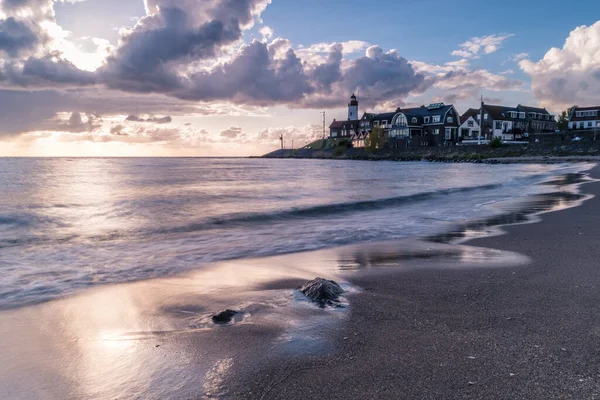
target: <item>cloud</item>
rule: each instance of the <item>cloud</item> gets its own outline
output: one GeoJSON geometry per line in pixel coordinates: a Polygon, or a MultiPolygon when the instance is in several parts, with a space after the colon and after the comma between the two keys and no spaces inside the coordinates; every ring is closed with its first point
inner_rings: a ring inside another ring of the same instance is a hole
{"type": "Polygon", "coordinates": [[[220,137],[230,139],[235,139],[243,135],[242,130],[242,128],[238,127],[231,127],[227,129],[220,132],[220,137]]]}
{"type": "Polygon", "coordinates": [[[141,117],[137,115],[129,115],[126,119],[126,121],[135,122],[147,122],[159,124],[164,124],[171,123],[172,121],[172,117],[168,116],[160,117],[149,117],[147,118],[141,117]]]}
{"type": "Polygon", "coordinates": [[[267,4],[266,0],[210,0],[199,2],[191,0],[146,0],[145,5],[149,15],[140,19],[134,28],[126,32],[121,39],[121,44],[109,58],[107,63],[101,70],[104,82],[110,87],[131,91],[168,93],[182,89],[184,77],[177,73],[177,62],[188,63],[192,60],[204,60],[215,58],[224,47],[241,39],[243,29],[252,25],[254,19],[267,4]]]}
{"type": "Polygon", "coordinates": [[[267,26],[263,26],[259,31],[263,37],[263,40],[267,41],[271,39],[272,38],[274,34],[274,30],[271,28],[267,26]]]}
{"type": "Polygon", "coordinates": [[[562,48],[551,48],[539,62],[525,60],[520,61],[519,65],[524,72],[530,76],[533,94],[540,103],[557,111],[575,105],[596,105],[600,103],[600,21],[590,26],[581,26],[573,30],[565,42],[562,48]]]}
{"type": "Polygon", "coordinates": [[[79,112],[74,112],[70,113],[59,113],[53,119],[49,120],[42,124],[38,130],[43,131],[66,132],[78,133],[85,132],[90,132],[101,127],[102,127],[102,120],[98,115],[90,114],[83,114],[79,112]]]}
{"type": "Polygon", "coordinates": [[[454,62],[449,62],[442,65],[429,64],[421,62],[412,62],[417,71],[426,75],[424,87],[428,88],[437,89],[446,93],[442,95],[437,95],[437,100],[447,103],[453,103],[463,100],[471,100],[478,97],[484,89],[498,92],[505,91],[516,91],[523,90],[524,82],[507,77],[505,73],[496,74],[484,69],[471,69],[468,59],[464,59],[454,62]]]}
{"type": "Polygon", "coordinates": [[[495,34],[481,37],[474,37],[460,45],[459,44],[460,49],[454,51],[450,54],[463,58],[479,58],[481,54],[490,54],[496,52],[501,46],[505,40],[515,35],[513,34],[495,34]]]}
{"type": "Polygon", "coordinates": [[[11,57],[17,57],[20,52],[25,49],[31,49],[38,44],[39,38],[35,31],[25,23],[21,21],[17,21],[14,17],[10,17],[0,21],[0,52],[4,52],[11,57]]]}

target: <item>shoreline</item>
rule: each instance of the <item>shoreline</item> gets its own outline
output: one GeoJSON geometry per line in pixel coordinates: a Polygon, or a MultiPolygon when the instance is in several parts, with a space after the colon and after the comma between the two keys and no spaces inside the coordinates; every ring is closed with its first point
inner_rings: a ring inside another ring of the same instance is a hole
{"type": "MultiPolygon", "coordinates": [[[[528,273],[539,270],[540,247],[524,248],[535,243],[532,232],[548,234],[554,230],[543,225],[561,215],[559,227],[567,227],[599,200],[595,198],[573,208],[546,214],[536,224],[502,225],[507,234],[469,240],[467,244],[411,243],[399,250],[397,242],[375,244],[366,249],[356,246],[258,259],[237,260],[181,276],[97,288],[47,303],[0,312],[0,344],[8,362],[1,368],[0,398],[132,398],[188,398],[303,398],[321,395],[332,398],[487,398],[570,398],[563,392],[545,392],[545,383],[538,383],[537,392],[523,382],[523,369],[505,374],[498,373],[529,355],[549,371],[539,379],[559,391],[555,365],[542,363],[533,349],[519,347],[518,338],[530,340],[542,330],[524,331],[515,325],[525,315],[515,309],[514,293],[503,289],[527,284],[528,273]],[[351,307],[340,310],[320,310],[295,295],[293,289],[318,275],[343,280],[351,307]],[[213,327],[208,320],[213,312],[238,305],[246,311],[242,320],[233,326],[213,327]],[[506,332],[515,336],[508,344],[501,340],[506,332]],[[68,362],[60,372],[55,369],[58,361],[68,362]],[[522,228],[528,239],[518,240],[522,228]],[[492,353],[503,349],[501,360],[492,353]],[[493,306],[492,297],[505,307],[493,306]]],[[[523,306],[535,320],[538,301],[527,291],[519,293],[528,299],[523,306]]],[[[578,394],[600,393],[598,382],[585,381],[578,394]]],[[[582,193],[600,194],[598,183],[582,185],[582,193]]],[[[557,251],[551,244],[539,244],[546,252],[557,251]]],[[[599,177],[600,167],[593,168],[592,175],[599,177]]],[[[543,358],[557,355],[543,352],[543,358]]]]}
{"type": "MultiPolygon", "coordinates": [[[[517,252],[532,260],[528,265],[493,269],[479,268],[464,270],[419,270],[390,274],[386,280],[368,275],[350,280],[368,290],[353,297],[351,318],[336,334],[336,352],[320,359],[290,362],[260,371],[258,384],[246,381],[252,391],[265,384],[268,376],[283,376],[285,381],[263,398],[275,399],[294,398],[319,394],[328,398],[364,398],[399,399],[403,398],[492,399],[520,398],[535,399],[561,398],[568,399],[594,398],[600,394],[600,365],[597,360],[597,339],[600,334],[600,270],[596,268],[598,256],[597,239],[600,234],[598,207],[600,203],[600,184],[596,182],[583,185],[582,192],[595,197],[576,207],[544,214],[537,223],[502,226],[503,235],[470,239],[468,245],[517,252]]],[[[242,390],[233,397],[248,398],[248,391],[242,390]]],[[[600,167],[595,167],[591,176],[600,178],[600,167]]]]}

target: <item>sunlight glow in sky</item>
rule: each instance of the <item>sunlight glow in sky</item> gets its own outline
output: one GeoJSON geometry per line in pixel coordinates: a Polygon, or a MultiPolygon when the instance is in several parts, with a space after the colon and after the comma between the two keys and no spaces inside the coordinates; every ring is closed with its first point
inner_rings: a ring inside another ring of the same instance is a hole
{"type": "Polygon", "coordinates": [[[436,102],[454,104],[460,113],[477,106],[481,94],[488,103],[508,105],[524,104],[544,106],[555,114],[573,105],[600,105],[600,2],[585,0],[570,8],[557,1],[507,1],[500,6],[467,0],[454,4],[438,0],[427,2],[427,24],[415,16],[426,12],[421,1],[373,0],[367,8],[361,0],[340,2],[271,0],[0,0],[0,156],[184,156],[259,155],[278,147],[280,134],[298,146],[322,136],[322,111],[326,110],[328,121],[344,118],[350,93],[360,93],[360,112],[387,110],[436,102]]]}

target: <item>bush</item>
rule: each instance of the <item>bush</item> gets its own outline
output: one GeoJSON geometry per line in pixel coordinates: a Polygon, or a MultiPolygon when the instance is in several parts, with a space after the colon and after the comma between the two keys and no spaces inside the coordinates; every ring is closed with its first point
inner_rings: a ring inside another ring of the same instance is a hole
{"type": "Polygon", "coordinates": [[[345,149],[345,147],[339,146],[338,146],[334,149],[333,153],[333,157],[339,157],[343,155],[344,155],[345,149]]]}
{"type": "Polygon", "coordinates": [[[494,137],[489,143],[489,147],[494,148],[499,148],[503,146],[502,139],[499,137],[494,137]]]}

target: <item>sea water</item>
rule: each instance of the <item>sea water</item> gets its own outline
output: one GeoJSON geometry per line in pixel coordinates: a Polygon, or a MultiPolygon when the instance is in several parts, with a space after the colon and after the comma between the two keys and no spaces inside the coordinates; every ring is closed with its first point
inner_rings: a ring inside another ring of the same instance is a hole
{"type": "Polygon", "coordinates": [[[47,300],[95,285],[124,282],[176,274],[221,260],[282,254],[358,243],[441,234],[457,222],[489,217],[501,212],[495,205],[504,201],[556,191],[556,186],[542,184],[562,175],[582,172],[590,168],[589,164],[525,165],[449,164],[417,162],[410,163],[350,161],[193,158],[44,158],[0,159],[0,308],[13,307],[47,300]]]}

